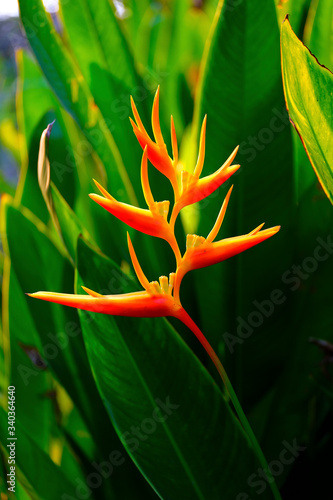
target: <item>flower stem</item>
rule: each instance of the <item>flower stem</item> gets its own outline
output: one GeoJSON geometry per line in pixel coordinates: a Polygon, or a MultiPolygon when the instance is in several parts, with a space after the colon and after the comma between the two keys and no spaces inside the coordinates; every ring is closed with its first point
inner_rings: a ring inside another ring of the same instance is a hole
{"type": "Polygon", "coordinates": [[[213,362],[222,380],[227,392],[227,401],[231,400],[237,415],[242,426],[250,441],[260,463],[267,477],[275,500],[282,500],[274,478],[272,475],[264,455],[249,422],[244,412],[227,374],[222,364],[214,350],[202,332],[186,311],[182,307],[177,314],[177,318],[179,319],[193,332],[204,348],[213,362]]]}

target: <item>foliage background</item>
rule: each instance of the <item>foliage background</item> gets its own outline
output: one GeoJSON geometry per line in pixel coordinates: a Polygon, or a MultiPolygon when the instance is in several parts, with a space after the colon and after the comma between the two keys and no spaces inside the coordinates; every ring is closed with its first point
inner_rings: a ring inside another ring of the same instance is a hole
{"type": "MultiPolygon", "coordinates": [[[[269,242],[231,260],[186,277],[182,294],[184,304],[221,357],[268,460],[277,460],[285,445],[294,441],[306,448],[292,464],[284,466],[276,477],[283,499],[320,498],[328,485],[332,443],[332,373],[322,350],[308,338],[332,342],[331,286],[332,256],[309,269],[316,247],[331,237],[332,208],[289,121],[282,86],[280,51],[280,26],[287,12],[294,31],[316,55],[320,62],[332,70],[332,9],[329,0],[289,0],[283,3],[264,0],[207,1],[117,2],[117,10],[106,1],[60,1],[62,15],[46,16],[40,0],[21,1],[21,16],[29,44],[19,33],[16,21],[2,21],[1,30],[8,43],[2,48],[0,132],[1,189],[11,197],[3,196],[1,230],[2,306],[1,391],[5,410],[7,385],[17,386],[17,428],[22,450],[17,457],[18,477],[17,498],[58,499],[63,493],[74,494],[77,479],[84,481],[94,460],[99,463],[115,449],[127,459],[99,488],[92,489],[91,498],[234,498],[245,489],[247,478],[257,470],[213,383],[215,371],[190,333],[178,323],[155,320],[136,321],[99,317],[29,300],[24,292],[47,290],[71,292],[81,284],[110,293],[137,288],[130,270],[125,227],[91,202],[87,193],[95,191],[92,178],[99,180],[118,200],[144,202],[140,187],[139,170],[141,153],[128,120],[130,113],[129,95],[133,96],[147,126],[155,87],[161,85],[161,122],[165,137],[169,138],[169,115],[173,113],[183,162],[190,171],[197,155],[198,132],[204,113],[208,114],[205,175],[215,171],[239,143],[238,162],[243,166],[231,181],[236,185],[223,228],[223,237],[244,234],[265,220],[267,227],[282,224],[281,232],[269,242]],[[159,427],[134,451],[119,436],[152,415],[155,400],[169,397],[180,407],[168,420],[168,431],[184,453],[180,460],[168,435],[159,427]],[[37,159],[41,132],[55,118],[49,145],[51,180],[52,209],[48,209],[37,181],[37,159]],[[11,48],[20,46],[14,67],[11,48]],[[278,290],[281,303],[271,303],[278,290]]],[[[207,200],[184,212],[178,231],[181,240],[187,232],[208,235],[231,180],[207,200]]],[[[134,243],[149,280],[173,270],[172,255],[163,243],[133,232],[134,243]]],[[[170,199],[170,193],[158,172],[150,172],[155,200],[170,199]]],[[[0,488],[5,492],[4,475],[7,454],[1,446],[0,488]]],[[[271,495],[267,486],[260,498],[271,495]]]]}

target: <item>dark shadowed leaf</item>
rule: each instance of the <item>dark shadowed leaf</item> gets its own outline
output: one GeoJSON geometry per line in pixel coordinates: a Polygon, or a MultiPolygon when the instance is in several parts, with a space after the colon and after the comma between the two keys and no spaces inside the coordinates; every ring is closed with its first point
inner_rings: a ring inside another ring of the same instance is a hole
{"type": "MultiPolygon", "coordinates": [[[[164,319],[144,319],[115,317],[93,313],[85,313],[81,320],[89,357],[102,398],[117,431],[129,454],[152,486],[163,499],[180,498],[185,499],[218,500],[223,497],[231,498],[248,489],[247,478],[255,468],[256,460],[242,431],[216,384],[198,360],[164,319]]],[[[130,279],[125,275],[109,260],[93,252],[83,241],[78,241],[78,264],[77,289],[82,284],[97,291],[108,294],[118,288],[117,293],[136,290],[130,279]]]]}

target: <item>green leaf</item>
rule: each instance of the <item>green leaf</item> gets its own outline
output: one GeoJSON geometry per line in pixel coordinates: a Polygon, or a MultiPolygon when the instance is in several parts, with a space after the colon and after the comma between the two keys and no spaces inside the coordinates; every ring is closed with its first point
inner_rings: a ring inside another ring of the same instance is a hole
{"type": "Polygon", "coordinates": [[[88,85],[92,95],[114,137],[123,159],[125,165],[131,179],[135,178],[139,168],[140,160],[139,149],[128,147],[128,143],[136,142],[128,118],[131,112],[130,103],[130,95],[139,96],[142,101],[148,94],[136,72],[133,57],[129,50],[126,40],[119,26],[109,0],[80,0],[76,2],[61,1],[60,6],[71,48],[84,78],[88,85]]]}
{"type": "MultiPolygon", "coordinates": [[[[282,439],[291,443],[294,438],[298,444],[307,446],[307,451],[301,453],[304,461],[311,456],[316,461],[321,460],[320,453],[316,456],[315,434],[320,434],[321,412],[329,419],[331,404],[325,405],[325,397],[315,388],[316,384],[327,380],[325,372],[325,353],[316,345],[309,342],[310,337],[333,343],[333,318],[331,312],[330,294],[333,271],[333,260],[330,246],[333,223],[333,212],[331,204],[321,189],[310,166],[306,164],[303,169],[309,169],[314,178],[313,184],[304,192],[299,204],[297,223],[297,250],[295,254],[294,267],[285,270],[282,286],[286,300],[293,306],[287,327],[290,335],[285,345],[285,358],[287,362],[283,371],[277,373],[270,403],[269,419],[260,426],[263,433],[261,441],[264,449],[280,450],[282,439]]],[[[293,474],[288,480],[293,481],[293,474]]]]}
{"type": "MultiPolygon", "coordinates": [[[[113,423],[126,449],[143,474],[161,498],[208,499],[232,498],[248,488],[246,481],[252,471],[256,469],[256,459],[242,430],[217,386],[208,373],[165,319],[153,319],[123,318],[93,313],[85,314],[82,323],[87,350],[100,392],[113,423]]],[[[114,291],[117,284],[117,293],[135,290],[131,281],[109,260],[95,253],[79,239],[78,246],[78,262],[77,289],[83,283],[94,290],[109,294],[114,291]]]]}
{"type": "Polygon", "coordinates": [[[333,134],[333,110],[332,97],[333,75],[328,69],[320,65],[317,60],[294,34],[288,20],[283,23],[281,38],[282,64],[285,96],[290,118],[301,139],[308,156],[322,186],[329,199],[333,204],[333,174],[332,170],[333,156],[331,145],[333,134]]]}
{"type": "Polygon", "coordinates": [[[22,135],[24,145],[22,158],[21,173],[16,194],[16,202],[21,203],[35,213],[42,221],[46,223],[49,217],[37,182],[37,163],[39,142],[41,133],[46,124],[44,125],[45,116],[51,109],[55,107],[55,99],[40,71],[26,51],[20,50],[17,55],[18,77],[18,82],[17,99],[19,104],[17,116],[19,129],[22,135]]]}
{"type": "Polygon", "coordinates": [[[241,163],[241,169],[223,186],[199,205],[200,221],[195,233],[205,237],[213,226],[227,190],[232,181],[234,188],[222,228],[217,239],[248,233],[262,222],[268,227],[282,224],[278,235],[235,258],[196,273],[199,312],[203,330],[213,345],[230,363],[229,372],[237,393],[250,406],[264,394],[267,387],[274,382],[277,370],[284,361],[284,339],[281,335],[281,325],[288,321],[287,305],[280,306],[278,318],[270,316],[254,328],[250,327],[244,332],[241,325],[255,309],[254,302],[270,297],[273,290],[279,288],[282,273],[293,263],[292,237],[295,208],[293,188],[292,142],[288,117],[285,107],[281,78],[279,36],[274,0],[245,0],[241,2],[220,2],[206,47],[196,104],[194,125],[196,142],[203,117],[207,113],[206,155],[203,175],[209,174],[220,167],[236,146],[241,145],[234,163],[241,163]]]}
{"type": "MultiPolygon", "coordinates": [[[[25,309],[28,309],[31,318],[25,329],[16,327],[17,339],[25,346],[26,340],[37,350],[45,366],[49,367],[78,408],[90,431],[94,436],[97,442],[103,443],[106,429],[102,432],[103,419],[105,415],[92,378],[82,339],[80,323],[76,311],[58,306],[54,304],[45,304],[25,296],[25,292],[41,290],[54,290],[72,292],[74,277],[69,261],[63,257],[50,238],[47,229],[26,210],[19,210],[9,205],[7,209],[7,230],[8,244],[11,261],[11,267],[17,277],[18,297],[24,298],[25,309]],[[26,328],[35,333],[33,341],[24,334],[26,328]],[[22,258],[22,249],[24,249],[24,258],[22,258]]],[[[38,379],[40,372],[37,367],[32,366],[25,379],[26,386],[31,380],[38,379]]],[[[27,356],[23,374],[29,370],[29,361],[27,356]]],[[[10,316],[14,328],[13,318],[17,316],[11,308],[10,316]]],[[[16,321],[20,321],[22,317],[18,317],[16,321]]]]}
{"type": "Polygon", "coordinates": [[[100,110],[95,103],[89,88],[66,46],[55,29],[49,17],[46,13],[41,0],[19,1],[21,18],[30,44],[47,79],[57,96],[68,111],[77,121],[106,168],[109,178],[112,179],[115,194],[128,201],[136,199],[133,189],[114,138],[103,118],[100,110]]]}
{"type": "Polygon", "coordinates": [[[81,235],[88,241],[93,242],[89,234],[76,215],[66,202],[59,191],[51,181],[50,189],[51,190],[54,209],[59,225],[60,230],[66,247],[74,262],[76,251],[76,242],[79,235],[81,235]]]}
{"type": "MultiPolygon", "coordinates": [[[[5,263],[2,283],[3,289],[3,329],[1,337],[1,349],[3,349],[4,363],[1,371],[4,377],[4,394],[6,394],[8,385],[14,385],[20,397],[17,403],[17,408],[20,413],[22,425],[28,434],[34,436],[38,440],[40,448],[46,451],[50,448],[50,443],[57,431],[56,419],[51,400],[44,396],[53,389],[53,382],[49,372],[45,371],[45,366],[40,357],[36,348],[37,331],[24,294],[21,289],[15,268],[9,259],[9,238],[2,220],[1,231],[4,236],[3,241],[5,256],[5,263]]],[[[8,198],[2,205],[2,217],[5,218],[9,203],[8,198]]]]}
{"type": "MultiPolygon", "coordinates": [[[[15,425],[18,438],[16,442],[16,473],[26,489],[28,487],[29,495],[37,500],[57,500],[65,495],[76,498],[76,490],[75,477],[69,480],[63,470],[52,461],[48,454],[39,447],[38,443],[28,435],[25,429],[20,422],[20,415],[18,411],[15,425]],[[22,479],[19,475],[23,475],[22,479]]],[[[4,446],[7,441],[7,413],[0,407],[0,432],[2,447],[8,454],[8,449],[4,446]]],[[[80,477],[76,478],[81,481],[85,481],[80,477]]]]}

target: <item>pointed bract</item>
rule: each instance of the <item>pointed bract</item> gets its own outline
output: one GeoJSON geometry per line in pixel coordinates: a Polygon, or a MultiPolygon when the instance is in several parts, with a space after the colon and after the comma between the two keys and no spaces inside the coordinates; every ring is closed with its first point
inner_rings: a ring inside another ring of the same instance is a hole
{"type": "MultiPolygon", "coordinates": [[[[101,196],[96,194],[89,194],[90,198],[123,222],[135,229],[146,234],[164,239],[169,240],[171,236],[169,227],[166,218],[165,213],[168,206],[169,202],[154,202],[149,186],[147,183],[145,195],[147,199],[147,203],[152,203],[152,204],[149,210],[136,207],[117,201],[101,186],[95,181],[98,188],[103,194],[105,196],[101,196]]],[[[146,153],[144,151],[142,163],[146,166],[146,153]]]]}
{"type": "Polygon", "coordinates": [[[39,292],[27,295],[31,297],[71,307],[96,313],[110,314],[116,316],[143,317],[154,317],[173,316],[176,311],[173,299],[170,295],[162,294],[157,294],[153,295],[145,291],[129,293],[128,294],[94,296],[91,294],[87,295],[69,294],[46,292],[39,292]]]}
{"type": "Polygon", "coordinates": [[[205,238],[194,235],[187,235],[187,249],[176,272],[174,291],[175,300],[179,299],[179,290],[183,277],[190,271],[207,267],[221,262],[247,250],[273,236],[280,230],[280,226],[276,226],[268,229],[251,234],[228,238],[215,242],[208,242],[205,238]]]}
{"type": "Polygon", "coordinates": [[[203,120],[197,161],[193,174],[181,169],[181,164],[178,160],[178,146],[173,118],[171,116],[171,140],[173,159],[170,158],[161,130],[159,118],[159,87],[154,98],[152,113],[152,125],[154,140],[148,134],[142,122],[132,97],[131,104],[135,122],[131,120],[134,132],[143,150],[141,166],[141,182],[148,209],[139,208],[117,201],[108,191],[95,181],[97,187],[102,195],[90,194],[92,199],[116,217],[131,227],[146,234],[164,239],[169,243],[174,253],[177,265],[175,273],[170,273],[169,277],[161,276],[158,281],[149,282],[141,267],[128,233],[128,247],[134,270],[144,291],[114,295],[103,295],[83,286],[86,295],[39,292],[29,295],[32,297],[89,311],[120,316],[147,317],[173,316],[179,319],[193,331],[204,347],[224,380],[224,370],[216,355],[204,336],[183,308],[180,301],[180,286],[183,278],[187,272],[216,264],[242,252],[260,243],[279,232],[280,226],[262,230],[263,223],[248,234],[214,241],[218,234],[225,216],[232,189],[229,189],[215,223],[207,238],[193,234],[187,235],[186,252],[182,257],[174,231],[175,221],[182,208],[202,200],[214,192],[234,173],[238,170],[239,165],[231,165],[238,151],[238,146],[224,164],[213,174],[200,178],[204,166],[207,116],[203,120]],[[148,175],[148,159],[156,168],[170,180],[174,191],[174,204],[171,216],[168,223],[169,201],[155,202],[150,186],[148,175]],[[180,170],[180,190],[176,173],[180,170]]]}

